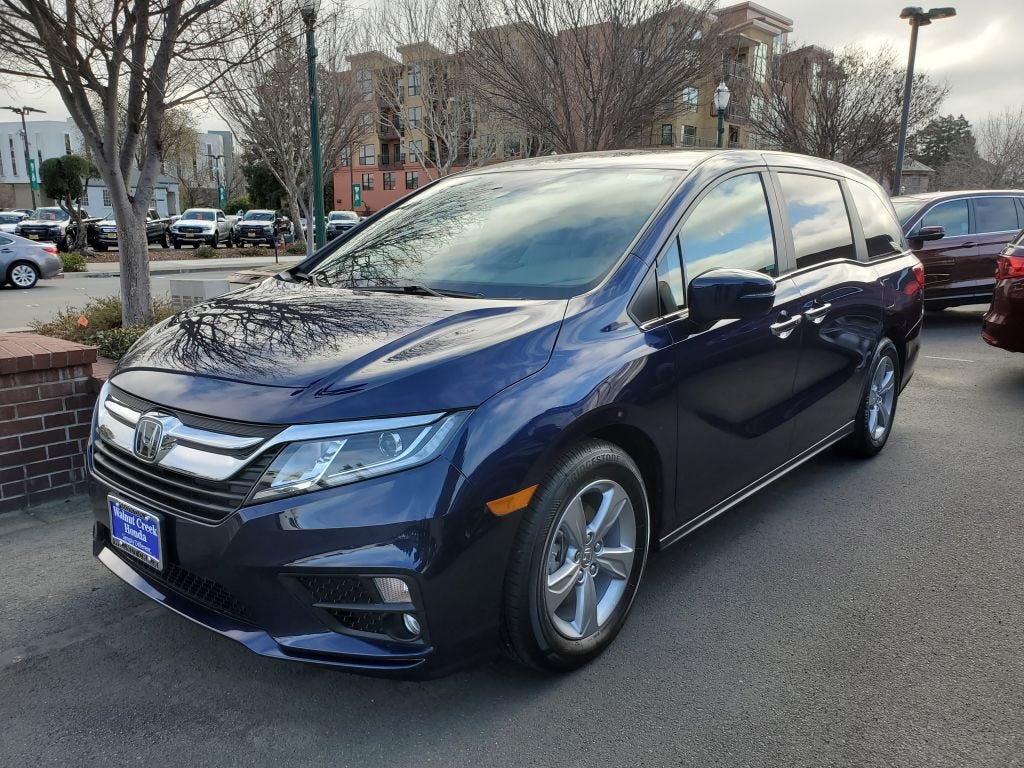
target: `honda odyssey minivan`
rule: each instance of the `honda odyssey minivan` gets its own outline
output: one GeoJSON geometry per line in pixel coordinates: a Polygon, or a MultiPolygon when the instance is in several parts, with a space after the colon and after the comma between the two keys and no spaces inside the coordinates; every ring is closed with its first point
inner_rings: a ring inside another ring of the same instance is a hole
{"type": "Polygon", "coordinates": [[[119,362],[97,403],[88,461],[95,500],[94,554],[121,579],[179,614],[269,657],[403,676],[435,676],[501,648],[523,663],[551,671],[578,668],[608,647],[627,619],[652,550],[662,550],[833,445],[859,458],[879,454],[891,434],[900,393],[913,374],[923,314],[922,265],[907,249],[893,207],[876,183],[846,166],[796,155],[748,151],[634,151],[555,156],[495,165],[446,177],[396,202],[287,272],[186,310],[156,326],[119,362]]]}

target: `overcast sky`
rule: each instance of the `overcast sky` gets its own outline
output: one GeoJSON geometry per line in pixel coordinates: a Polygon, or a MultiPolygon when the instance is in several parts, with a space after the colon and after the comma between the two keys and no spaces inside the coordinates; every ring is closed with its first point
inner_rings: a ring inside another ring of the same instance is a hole
{"type": "MultiPolygon", "coordinates": [[[[959,12],[956,17],[938,21],[922,29],[919,40],[917,66],[950,85],[950,94],[941,109],[943,114],[963,114],[974,124],[989,113],[1024,105],[1024,77],[1021,73],[1021,42],[1024,38],[1024,2],[1017,0],[951,0],[959,12]]],[[[793,41],[835,47],[853,43],[874,47],[888,43],[894,46],[902,59],[906,55],[909,38],[909,25],[898,17],[903,3],[886,0],[761,0],[760,4],[791,18],[794,24],[793,41]]],[[[59,98],[49,89],[25,84],[5,93],[3,98],[9,103],[27,104],[47,110],[48,114],[38,118],[63,119],[68,115],[59,98]]],[[[199,123],[203,128],[222,129],[226,127],[213,112],[200,116],[199,123]]],[[[722,7],[731,4],[730,0],[721,0],[722,7]]]]}

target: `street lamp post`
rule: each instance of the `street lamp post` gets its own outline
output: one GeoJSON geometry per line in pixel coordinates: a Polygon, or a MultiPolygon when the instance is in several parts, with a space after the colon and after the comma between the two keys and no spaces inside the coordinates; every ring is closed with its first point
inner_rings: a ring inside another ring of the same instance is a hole
{"type": "Polygon", "coordinates": [[[222,208],[226,205],[224,190],[221,179],[220,168],[221,161],[224,159],[224,155],[208,153],[208,157],[214,162],[215,175],[218,194],[219,207],[222,208]]]}
{"type": "Polygon", "coordinates": [[[22,129],[22,134],[24,145],[25,166],[26,174],[29,178],[33,209],[37,207],[35,187],[32,183],[32,173],[31,168],[32,164],[29,145],[25,115],[32,112],[45,113],[45,110],[35,108],[27,106],[20,107],[6,106],[1,109],[7,109],[17,114],[21,117],[22,129]]]}
{"type": "Polygon", "coordinates": [[[900,19],[908,19],[911,29],[910,45],[903,98],[902,113],[898,142],[897,157],[892,192],[897,195],[901,193],[903,167],[904,163],[911,100],[914,69],[919,28],[929,24],[934,20],[956,16],[956,9],[951,7],[933,8],[926,12],[920,7],[904,7],[900,14],[900,19]]]}
{"type": "Polygon", "coordinates": [[[723,147],[724,124],[724,118],[730,99],[730,92],[723,79],[714,92],[714,105],[717,112],[718,121],[717,128],[717,148],[723,147]]]}
{"type": "Polygon", "coordinates": [[[314,30],[317,8],[317,0],[300,0],[300,10],[306,29],[306,35],[308,70],[308,83],[310,95],[310,135],[312,148],[312,167],[313,209],[312,214],[314,218],[315,244],[318,249],[325,244],[325,234],[322,165],[320,139],[319,103],[316,66],[317,53],[314,30]]]}

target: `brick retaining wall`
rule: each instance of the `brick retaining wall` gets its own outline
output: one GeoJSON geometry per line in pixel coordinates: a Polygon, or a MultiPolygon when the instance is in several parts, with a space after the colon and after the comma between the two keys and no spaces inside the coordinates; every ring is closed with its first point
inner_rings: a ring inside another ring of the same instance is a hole
{"type": "Polygon", "coordinates": [[[96,348],[29,333],[0,333],[0,512],[17,509],[85,490],[85,449],[95,396],[95,388],[90,381],[97,355],[96,348]]]}

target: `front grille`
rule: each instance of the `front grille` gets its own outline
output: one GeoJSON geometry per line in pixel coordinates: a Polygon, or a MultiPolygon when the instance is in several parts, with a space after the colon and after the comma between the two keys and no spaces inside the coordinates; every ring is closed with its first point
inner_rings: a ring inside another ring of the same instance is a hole
{"type": "Polygon", "coordinates": [[[245,621],[250,621],[250,613],[246,606],[235,598],[225,587],[215,581],[202,577],[187,570],[174,563],[167,563],[163,572],[135,558],[117,553],[129,566],[143,573],[166,588],[176,592],[205,607],[229,617],[245,621]]]}
{"type": "Polygon", "coordinates": [[[178,225],[178,232],[189,233],[202,233],[206,231],[206,228],[199,226],[178,225]]]}
{"type": "Polygon", "coordinates": [[[381,601],[375,589],[366,584],[362,578],[357,576],[298,576],[298,581],[313,597],[316,603],[345,604],[376,604],[381,601]]]}
{"type": "Polygon", "coordinates": [[[98,438],[94,443],[94,472],[98,478],[112,486],[137,496],[161,511],[183,515],[209,522],[219,522],[241,507],[254,486],[272,461],[278,451],[268,450],[226,481],[216,481],[194,477],[162,467],[143,462],[98,438]]]}

